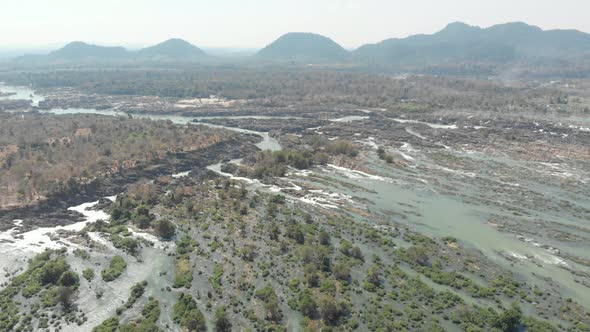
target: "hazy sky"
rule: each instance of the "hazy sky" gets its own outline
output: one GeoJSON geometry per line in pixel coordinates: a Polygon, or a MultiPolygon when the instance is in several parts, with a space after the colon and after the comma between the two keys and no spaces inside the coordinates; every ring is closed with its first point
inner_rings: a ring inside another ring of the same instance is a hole
{"type": "Polygon", "coordinates": [[[201,47],[262,47],[284,33],[292,31],[316,32],[328,36],[348,48],[356,47],[364,43],[375,42],[392,37],[402,37],[418,33],[433,33],[454,20],[485,27],[495,24],[513,21],[523,21],[545,28],[570,28],[590,32],[590,0],[585,0],[0,0],[0,48],[58,45],[75,40],[111,45],[143,45],[152,44],[173,37],[183,38],[201,47]]]}

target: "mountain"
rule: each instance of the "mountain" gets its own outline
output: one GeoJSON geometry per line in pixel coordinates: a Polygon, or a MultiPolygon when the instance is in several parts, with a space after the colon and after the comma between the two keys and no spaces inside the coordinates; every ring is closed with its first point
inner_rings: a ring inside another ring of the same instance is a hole
{"type": "Polygon", "coordinates": [[[135,57],[142,59],[173,59],[177,60],[186,59],[194,59],[207,56],[207,54],[199,48],[182,39],[170,39],[168,40],[156,45],[142,49],[136,52],[135,57]]]}
{"type": "Polygon", "coordinates": [[[260,58],[275,60],[290,60],[313,61],[339,61],[344,60],[349,57],[349,53],[341,46],[329,38],[317,34],[309,33],[287,33],[279,38],[275,41],[258,52],[257,56],[260,58]]]}
{"type": "Polygon", "coordinates": [[[119,60],[128,56],[128,51],[122,47],[108,47],[89,44],[77,41],[70,43],[58,50],[52,52],[47,56],[52,60],[66,60],[70,61],[85,60],[119,60]]]}
{"type": "Polygon", "coordinates": [[[590,53],[590,35],[576,30],[552,30],[544,31],[538,27],[519,22],[496,25],[485,29],[457,22],[450,24],[442,30],[432,35],[416,35],[400,39],[394,38],[385,40],[377,44],[365,45],[353,52],[354,58],[361,61],[379,63],[424,65],[457,62],[482,62],[503,63],[526,58],[567,58],[583,56],[590,53]]]}

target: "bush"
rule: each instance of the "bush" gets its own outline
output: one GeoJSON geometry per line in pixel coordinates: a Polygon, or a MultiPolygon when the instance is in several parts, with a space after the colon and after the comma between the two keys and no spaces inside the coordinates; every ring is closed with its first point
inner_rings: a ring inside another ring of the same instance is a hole
{"type": "Polygon", "coordinates": [[[265,287],[256,291],[256,297],[260,299],[264,302],[264,307],[266,311],[266,318],[271,321],[275,322],[279,322],[282,318],[282,314],[280,310],[279,302],[278,297],[275,292],[273,288],[269,283],[265,287]]]}
{"type": "Polygon", "coordinates": [[[326,146],[326,150],[329,154],[334,155],[347,155],[351,157],[355,157],[358,155],[358,151],[355,146],[351,143],[347,141],[339,140],[337,140],[332,142],[326,146]]]}
{"type": "Polygon", "coordinates": [[[58,282],[60,286],[69,287],[77,287],[79,284],[79,276],[75,272],[69,271],[65,271],[61,276],[58,282]]]}
{"type": "Polygon", "coordinates": [[[315,303],[314,297],[310,291],[306,289],[305,291],[301,292],[299,299],[299,304],[298,308],[301,313],[305,316],[313,319],[317,314],[318,307],[316,301],[315,303]]]}
{"type": "Polygon", "coordinates": [[[174,305],[173,310],[173,321],[190,331],[207,331],[206,323],[204,316],[197,306],[196,302],[191,295],[181,293],[178,302],[174,305]]]}
{"type": "Polygon", "coordinates": [[[139,245],[138,241],[132,238],[128,237],[123,237],[116,234],[112,234],[110,238],[114,246],[119,249],[122,249],[131,254],[134,255],[137,253],[137,248],[138,250],[139,245]]]}
{"type": "Polygon", "coordinates": [[[365,283],[365,289],[372,292],[377,291],[375,290],[381,286],[381,270],[379,266],[375,264],[373,264],[369,269],[366,276],[365,283]]]}
{"type": "Polygon", "coordinates": [[[193,272],[190,264],[190,260],[185,257],[180,257],[176,261],[175,277],[173,287],[176,288],[184,287],[189,289],[193,280],[193,272]]]}
{"type": "Polygon", "coordinates": [[[86,251],[81,249],[75,249],[73,252],[75,256],[83,259],[86,260],[90,258],[90,254],[86,251]]]}
{"type": "Polygon", "coordinates": [[[330,235],[325,230],[321,230],[318,237],[320,245],[329,246],[331,243],[330,235]]]}
{"type": "Polygon", "coordinates": [[[242,248],[241,253],[242,259],[249,262],[253,262],[256,255],[256,247],[252,245],[246,245],[242,248]]]}
{"type": "Polygon", "coordinates": [[[348,309],[346,305],[342,302],[337,303],[335,299],[331,296],[325,296],[321,298],[318,305],[320,314],[325,324],[330,325],[337,325],[340,318],[341,317],[347,314],[348,309]]]}
{"type": "Polygon", "coordinates": [[[126,269],[127,265],[124,259],[120,256],[116,256],[112,258],[108,268],[104,270],[103,270],[101,274],[104,281],[109,282],[114,280],[118,278],[123,272],[126,269]]]}
{"type": "Polygon", "coordinates": [[[285,235],[289,238],[295,241],[299,244],[303,244],[305,241],[305,236],[301,228],[298,224],[291,224],[287,226],[285,235]]]}
{"type": "Polygon", "coordinates": [[[46,263],[41,270],[40,275],[40,280],[43,285],[51,284],[56,285],[60,278],[63,273],[69,270],[69,266],[63,258],[53,260],[46,263]]]}
{"type": "Polygon", "coordinates": [[[156,231],[159,236],[165,239],[171,239],[175,234],[176,227],[173,223],[165,219],[160,219],[156,224],[156,231]]]}
{"type": "Polygon", "coordinates": [[[506,310],[501,314],[497,318],[494,324],[494,326],[502,331],[507,332],[514,332],[519,331],[520,326],[522,317],[522,313],[519,307],[513,302],[512,308],[506,310]]]}
{"type": "Polygon", "coordinates": [[[106,320],[98,326],[94,327],[92,331],[95,332],[116,332],[119,326],[119,322],[118,318],[114,317],[106,320]]]}
{"type": "Polygon", "coordinates": [[[145,291],[145,287],[147,286],[147,281],[143,281],[134,285],[131,289],[131,291],[128,300],[125,305],[126,308],[131,308],[139,298],[143,295],[145,291]]]}
{"type": "Polygon", "coordinates": [[[214,324],[216,332],[231,332],[232,328],[232,325],[227,315],[225,308],[218,308],[216,311],[214,324]]]}
{"type": "Polygon", "coordinates": [[[83,270],[82,274],[84,278],[90,282],[94,279],[95,275],[94,269],[88,268],[84,270],[83,270]]]}
{"type": "Polygon", "coordinates": [[[344,281],[349,281],[351,277],[350,273],[350,268],[347,264],[343,263],[337,263],[333,268],[333,274],[336,279],[344,281]]]}

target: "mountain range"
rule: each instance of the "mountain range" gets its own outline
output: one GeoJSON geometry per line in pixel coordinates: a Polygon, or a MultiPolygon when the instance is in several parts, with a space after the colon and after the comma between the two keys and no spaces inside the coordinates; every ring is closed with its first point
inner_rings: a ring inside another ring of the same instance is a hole
{"type": "MultiPolygon", "coordinates": [[[[255,61],[293,61],[321,63],[363,63],[387,65],[431,65],[462,62],[507,63],[524,59],[567,59],[590,56],[590,34],[574,30],[543,30],[538,27],[519,22],[496,25],[488,28],[482,28],[457,22],[450,24],[440,31],[429,35],[415,35],[404,38],[391,38],[375,44],[364,45],[353,51],[348,51],[331,39],[317,34],[309,33],[287,33],[268,45],[250,58],[255,61]]],[[[130,51],[122,47],[110,47],[94,45],[81,42],[73,42],[45,56],[35,56],[38,61],[164,61],[168,60],[183,61],[203,61],[212,58],[199,48],[181,39],[171,39],[159,44],[136,51],[130,51]]]]}
{"type": "Polygon", "coordinates": [[[357,60],[374,62],[379,63],[384,62],[402,64],[408,63],[419,64],[428,64],[445,62],[470,61],[498,62],[502,63],[525,58],[570,58],[590,55],[590,34],[574,30],[549,30],[545,31],[537,27],[518,22],[497,25],[484,29],[457,22],[450,24],[442,30],[432,35],[416,35],[400,39],[394,38],[385,40],[376,44],[362,46],[353,52],[352,56],[357,60]]]}

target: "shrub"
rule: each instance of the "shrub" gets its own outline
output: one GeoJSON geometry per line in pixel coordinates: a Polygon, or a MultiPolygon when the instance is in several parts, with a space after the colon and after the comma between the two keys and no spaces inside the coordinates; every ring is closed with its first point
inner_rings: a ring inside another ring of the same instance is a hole
{"type": "Polygon", "coordinates": [[[124,259],[120,256],[116,256],[112,258],[108,268],[102,271],[101,275],[104,281],[109,282],[114,280],[118,278],[123,272],[127,268],[127,264],[124,259]]]}
{"type": "Polygon", "coordinates": [[[82,274],[84,278],[90,282],[94,279],[95,275],[94,269],[88,268],[84,270],[83,270],[82,274]]]}
{"type": "Polygon", "coordinates": [[[178,302],[174,305],[173,310],[173,321],[179,324],[190,331],[207,331],[206,324],[204,316],[197,306],[196,302],[192,296],[185,294],[181,293],[178,302]]]}
{"type": "Polygon", "coordinates": [[[77,287],[79,284],[79,275],[72,271],[65,271],[61,276],[58,282],[60,286],[69,287],[77,287]]]}
{"type": "Polygon", "coordinates": [[[175,234],[176,227],[175,227],[173,223],[165,219],[160,219],[156,224],[156,231],[159,236],[165,239],[171,239],[175,234]]]}
{"type": "Polygon", "coordinates": [[[232,328],[232,325],[227,315],[225,308],[218,308],[216,311],[214,324],[216,332],[231,332],[232,328]]]}

